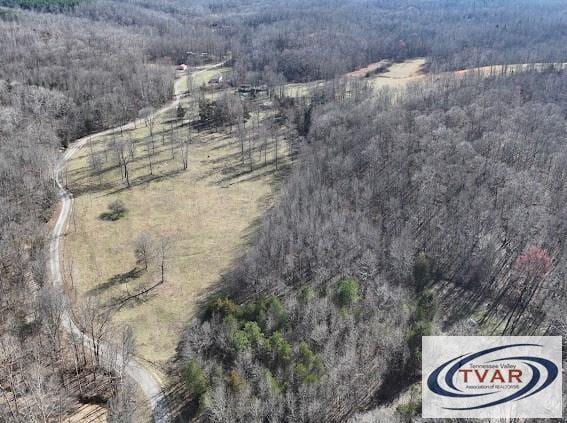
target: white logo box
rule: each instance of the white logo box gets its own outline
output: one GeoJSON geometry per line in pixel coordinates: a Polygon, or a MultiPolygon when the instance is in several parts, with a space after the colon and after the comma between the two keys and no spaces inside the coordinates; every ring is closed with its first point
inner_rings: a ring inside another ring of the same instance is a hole
{"type": "Polygon", "coordinates": [[[562,341],[560,336],[545,337],[505,336],[422,336],[422,418],[562,418],[562,341]]]}

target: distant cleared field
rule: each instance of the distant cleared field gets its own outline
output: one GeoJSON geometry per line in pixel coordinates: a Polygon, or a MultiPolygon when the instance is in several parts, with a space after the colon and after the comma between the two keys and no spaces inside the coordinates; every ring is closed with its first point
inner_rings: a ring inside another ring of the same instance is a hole
{"type": "Polygon", "coordinates": [[[427,61],[422,58],[408,60],[400,63],[395,63],[390,66],[386,72],[367,78],[374,89],[379,89],[386,87],[403,87],[409,83],[417,81],[424,78],[423,67],[427,61]]]}
{"type": "MultiPolygon", "coordinates": [[[[197,302],[229,267],[232,261],[243,252],[256,221],[272,202],[273,185],[279,173],[274,169],[274,144],[268,144],[267,163],[257,157],[260,152],[253,150],[257,161],[252,172],[241,160],[240,145],[235,133],[206,131],[199,133],[193,131],[188,153],[189,163],[187,171],[182,169],[181,152],[171,149],[173,138],[184,139],[188,136],[187,122],[177,121],[174,109],[159,117],[154,129],[156,154],[154,158],[153,176],[149,174],[148,160],[143,146],[149,139],[149,130],[144,125],[132,130],[114,134],[119,139],[132,139],[136,148],[130,170],[131,188],[127,189],[110,150],[113,135],[96,137],[78,152],[69,164],[67,175],[70,190],[75,194],[74,210],[65,241],[65,250],[68,285],[72,285],[77,303],[92,295],[105,304],[118,304],[125,298],[151,285],[159,277],[137,269],[134,253],[136,238],[144,231],[155,239],[165,235],[172,239],[172,248],[167,265],[165,282],[140,298],[127,301],[118,309],[115,321],[133,326],[140,355],[148,360],[162,362],[173,357],[183,326],[192,315],[197,302]],[[100,216],[113,200],[121,200],[129,211],[117,221],[100,220],[100,216]],[[93,151],[108,158],[100,178],[91,171],[89,159],[93,151]]],[[[278,147],[280,169],[285,168],[287,147],[283,140],[278,147]]],[[[182,81],[175,85],[180,90],[182,81]]]]}
{"type": "Polygon", "coordinates": [[[532,71],[561,70],[567,67],[567,63],[533,63],[531,64],[505,64],[486,66],[478,68],[456,71],[455,74],[460,75],[464,75],[474,73],[481,74],[485,76],[510,75],[516,73],[534,70],[532,71]]]}
{"type": "MultiPolygon", "coordinates": [[[[348,79],[360,79],[368,82],[374,89],[378,90],[384,88],[402,88],[411,83],[430,78],[436,78],[449,75],[460,76],[473,75],[477,74],[487,77],[501,75],[510,75],[515,73],[533,70],[537,71],[556,70],[567,68],[567,63],[543,63],[495,65],[438,74],[429,74],[424,71],[424,67],[427,61],[423,58],[417,58],[398,63],[390,64],[385,72],[366,77],[367,73],[375,71],[378,67],[388,63],[384,61],[371,64],[361,69],[356,70],[345,75],[348,79]]],[[[323,86],[324,81],[315,81],[306,83],[291,83],[286,85],[286,94],[293,97],[306,96],[315,88],[323,86]]]]}
{"type": "MultiPolygon", "coordinates": [[[[425,58],[417,58],[398,63],[394,63],[387,67],[387,71],[365,78],[366,74],[375,70],[381,65],[386,65],[385,61],[375,63],[371,64],[366,67],[349,73],[344,75],[347,79],[362,79],[369,82],[372,87],[376,89],[380,89],[386,87],[398,88],[403,87],[409,83],[425,78],[425,75],[422,69],[426,62],[425,58]]],[[[306,96],[314,89],[324,85],[324,81],[315,81],[304,83],[290,83],[285,86],[285,92],[287,96],[296,97],[306,96]]]]}

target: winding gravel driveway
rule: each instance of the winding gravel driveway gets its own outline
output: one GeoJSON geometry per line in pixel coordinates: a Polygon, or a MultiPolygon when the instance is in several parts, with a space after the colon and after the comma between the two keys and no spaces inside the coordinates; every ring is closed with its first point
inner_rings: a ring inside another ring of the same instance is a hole
{"type": "MultiPolygon", "coordinates": [[[[68,219],[72,210],[74,198],[72,193],[67,190],[61,180],[65,165],[74,155],[79,150],[87,143],[90,138],[109,134],[116,130],[132,128],[143,123],[142,118],[119,127],[113,128],[81,138],[71,143],[55,169],[55,181],[59,189],[59,195],[61,199],[61,208],[58,217],[51,234],[49,257],[49,268],[53,287],[64,288],[64,280],[61,268],[61,239],[64,235],[68,224],[68,219]]],[[[126,374],[135,381],[149,402],[155,423],[165,423],[170,421],[166,399],[160,383],[157,378],[142,365],[140,359],[132,358],[126,366],[126,374]]],[[[70,313],[66,311],[62,319],[65,330],[83,339],[84,344],[90,348],[93,344],[92,340],[75,324],[70,313]]],[[[177,106],[183,94],[176,91],[174,100],[155,112],[153,116],[157,116],[177,106]]],[[[194,75],[224,65],[220,63],[206,67],[192,74],[194,75]]],[[[99,349],[102,357],[106,356],[109,349],[106,345],[100,345],[99,349]]],[[[122,356],[118,355],[115,362],[119,365],[123,360],[122,356]]]]}

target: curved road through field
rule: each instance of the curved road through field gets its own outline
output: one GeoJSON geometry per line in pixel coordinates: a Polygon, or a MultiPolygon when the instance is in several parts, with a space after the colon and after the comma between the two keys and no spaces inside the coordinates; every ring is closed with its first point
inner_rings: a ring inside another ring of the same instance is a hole
{"type": "MultiPolygon", "coordinates": [[[[66,189],[61,179],[66,162],[70,160],[76,152],[84,146],[91,137],[101,136],[109,134],[116,130],[132,128],[136,125],[143,124],[143,120],[139,119],[117,128],[113,128],[81,138],[72,143],[63,156],[55,169],[55,181],[59,189],[59,195],[61,199],[61,208],[51,235],[49,257],[49,268],[53,287],[64,289],[64,279],[61,269],[61,245],[60,241],[64,234],[73,205],[73,194],[66,189]]],[[[140,359],[132,358],[126,366],[126,373],[139,387],[148,401],[152,410],[153,418],[155,423],[165,423],[170,420],[165,396],[160,383],[157,378],[142,365],[140,359]]],[[[70,311],[66,311],[62,320],[64,329],[82,339],[84,344],[90,348],[93,344],[92,340],[74,323],[70,311]]],[[[183,94],[179,92],[177,80],[175,86],[174,100],[155,112],[153,116],[157,116],[177,106],[183,94]]],[[[100,355],[104,358],[110,350],[109,346],[99,345],[100,355]]],[[[208,66],[192,74],[194,76],[199,73],[224,65],[220,63],[215,65],[208,66]]],[[[115,362],[120,365],[123,360],[122,356],[118,354],[115,362]]]]}
{"type": "MultiPolygon", "coordinates": [[[[132,128],[138,124],[143,124],[143,120],[139,119],[121,127],[109,129],[77,140],[68,148],[55,170],[55,181],[59,188],[59,194],[61,198],[61,209],[52,233],[50,244],[49,268],[54,286],[63,289],[64,285],[64,280],[61,270],[61,254],[60,239],[64,234],[73,205],[73,194],[66,190],[61,180],[61,174],[67,161],[71,159],[76,152],[84,146],[91,137],[106,135],[115,130],[132,128]]],[[[137,384],[149,402],[153,413],[154,423],[164,423],[170,420],[165,396],[160,383],[156,377],[141,364],[141,360],[134,358],[126,365],[126,372],[137,384]]],[[[80,337],[87,346],[92,346],[92,341],[73,321],[71,314],[67,311],[63,317],[63,325],[67,331],[80,337]]],[[[175,85],[174,100],[155,112],[154,116],[159,115],[177,106],[183,94],[179,92],[178,85],[179,79],[175,85]]],[[[485,73],[490,74],[497,70],[502,71],[503,66],[498,67],[489,67],[457,72],[453,74],[468,73],[475,70],[485,73]]],[[[221,63],[201,68],[191,74],[195,76],[211,69],[221,67],[225,63],[221,63]]],[[[510,65],[505,68],[507,73],[522,70],[526,65],[510,65]]],[[[101,356],[107,355],[109,348],[104,345],[100,345],[101,356]]],[[[411,75],[405,78],[409,82],[416,79],[416,75],[411,75]]],[[[117,363],[121,363],[122,357],[118,354],[117,363]]],[[[545,64],[537,64],[534,66],[544,68],[545,64]]]]}

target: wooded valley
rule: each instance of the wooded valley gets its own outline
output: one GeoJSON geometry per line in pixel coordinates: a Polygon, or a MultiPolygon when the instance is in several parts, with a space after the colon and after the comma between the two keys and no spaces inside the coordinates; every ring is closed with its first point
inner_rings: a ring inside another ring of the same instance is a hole
{"type": "Polygon", "coordinates": [[[150,421],[253,422],[421,421],[421,336],[430,335],[566,335],[567,143],[567,6],[563,0],[329,0],[276,2],[271,0],[0,0],[0,422],[150,421]]]}

